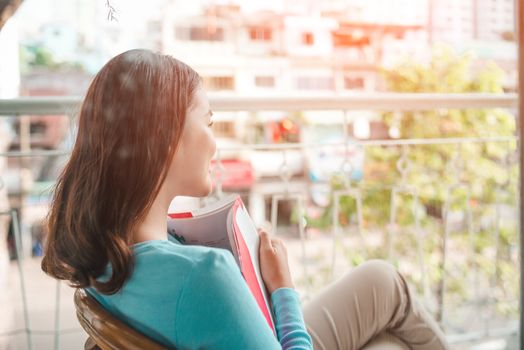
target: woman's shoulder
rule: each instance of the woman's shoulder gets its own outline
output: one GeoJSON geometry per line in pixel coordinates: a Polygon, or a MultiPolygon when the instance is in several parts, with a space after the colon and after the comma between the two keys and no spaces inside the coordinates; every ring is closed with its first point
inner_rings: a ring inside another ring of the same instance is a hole
{"type": "Polygon", "coordinates": [[[144,242],[134,245],[133,249],[135,257],[135,262],[138,268],[143,264],[151,265],[168,270],[172,267],[178,269],[182,268],[189,269],[194,272],[201,269],[209,272],[209,268],[218,268],[216,267],[230,268],[236,265],[232,253],[224,249],[192,245],[184,245],[166,240],[157,240],[144,242]]]}

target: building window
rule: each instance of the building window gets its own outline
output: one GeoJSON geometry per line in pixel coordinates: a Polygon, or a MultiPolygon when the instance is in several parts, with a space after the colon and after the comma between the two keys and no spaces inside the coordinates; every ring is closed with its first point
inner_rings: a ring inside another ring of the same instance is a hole
{"type": "Polygon", "coordinates": [[[344,77],[344,88],[350,90],[363,90],[365,86],[364,78],[360,77],[344,77]]]}
{"type": "Polygon", "coordinates": [[[334,81],[332,77],[298,77],[296,81],[296,85],[297,89],[302,90],[334,90],[334,81]]]}
{"type": "Polygon", "coordinates": [[[302,44],[305,45],[310,46],[314,44],[314,37],[313,33],[307,32],[306,33],[302,33],[302,44]]]}
{"type": "Polygon", "coordinates": [[[175,31],[176,38],[181,40],[200,41],[224,41],[224,32],[223,28],[217,27],[191,27],[189,28],[176,28],[175,31]]]}
{"type": "Polygon", "coordinates": [[[334,47],[360,47],[365,46],[370,44],[370,40],[368,36],[357,32],[356,34],[346,33],[334,32],[332,36],[334,47]]]}
{"type": "Polygon", "coordinates": [[[249,36],[252,41],[271,41],[272,39],[272,31],[270,28],[264,27],[252,27],[250,28],[249,29],[249,36]]]}
{"type": "Polygon", "coordinates": [[[234,90],[234,84],[235,86],[234,78],[231,76],[209,76],[203,78],[205,87],[210,91],[234,90]]]}
{"type": "Polygon", "coordinates": [[[275,78],[272,76],[256,76],[255,79],[255,86],[260,87],[274,87],[275,85],[275,78]]]}

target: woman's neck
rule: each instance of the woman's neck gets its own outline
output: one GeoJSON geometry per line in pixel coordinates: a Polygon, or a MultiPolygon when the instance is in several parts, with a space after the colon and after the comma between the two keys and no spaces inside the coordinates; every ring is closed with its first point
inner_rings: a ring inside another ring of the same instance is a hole
{"type": "Polygon", "coordinates": [[[151,207],[142,221],[137,227],[133,236],[133,243],[137,243],[152,240],[167,240],[167,212],[169,207],[170,201],[167,197],[160,194],[155,199],[151,207]]]}

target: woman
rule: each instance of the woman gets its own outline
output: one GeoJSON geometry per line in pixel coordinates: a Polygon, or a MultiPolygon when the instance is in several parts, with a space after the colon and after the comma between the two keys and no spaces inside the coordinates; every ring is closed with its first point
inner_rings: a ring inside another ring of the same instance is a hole
{"type": "Polygon", "coordinates": [[[216,149],[211,130],[212,114],[200,77],[193,69],[176,59],[144,50],[131,50],[115,57],[102,68],[90,86],[81,108],[77,139],[70,159],[58,181],[48,223],[49,232],[42,267],[44,271],[55,278],[67,280],[75,287],[85,288],[108,310],[131,326],[166,346],[182,349],[312,349],[359,349],[379,335],[392,334],[388,343],[416,349],[442,349],[447,347],[442,334],[412,297],[402,277],[386,263],[377,262],[364,264],[325,290],[304,308],[305,324],[289,271],[285,246],[261,230],[260,259],[262,278],[271,297],[278,337],[270,330],[248,289],[231,254],[225,250],[185,245],[167,236],[166,212],[174,196],[205,196],[211,192],[209,165],[216,149]]]}

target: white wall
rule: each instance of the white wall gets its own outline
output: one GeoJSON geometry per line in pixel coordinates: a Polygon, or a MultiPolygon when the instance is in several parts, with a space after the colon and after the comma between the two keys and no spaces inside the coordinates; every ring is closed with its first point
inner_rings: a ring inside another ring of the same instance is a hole
{"type": "Polygon", "coordinates": [[[285,31],[284,33],[285,43],[284,48],[290,56],[302,56],[323,57],[328,56],[332,53],[333,49],[331,38],[331,31],[337,27],[336,21],[328,18],[313,18],[288,16],[284,20],[285,31]],[[314,37],[312,45],[305,45],[302,41],[302,35],[305,33],[312,33],[314,37]]]}

